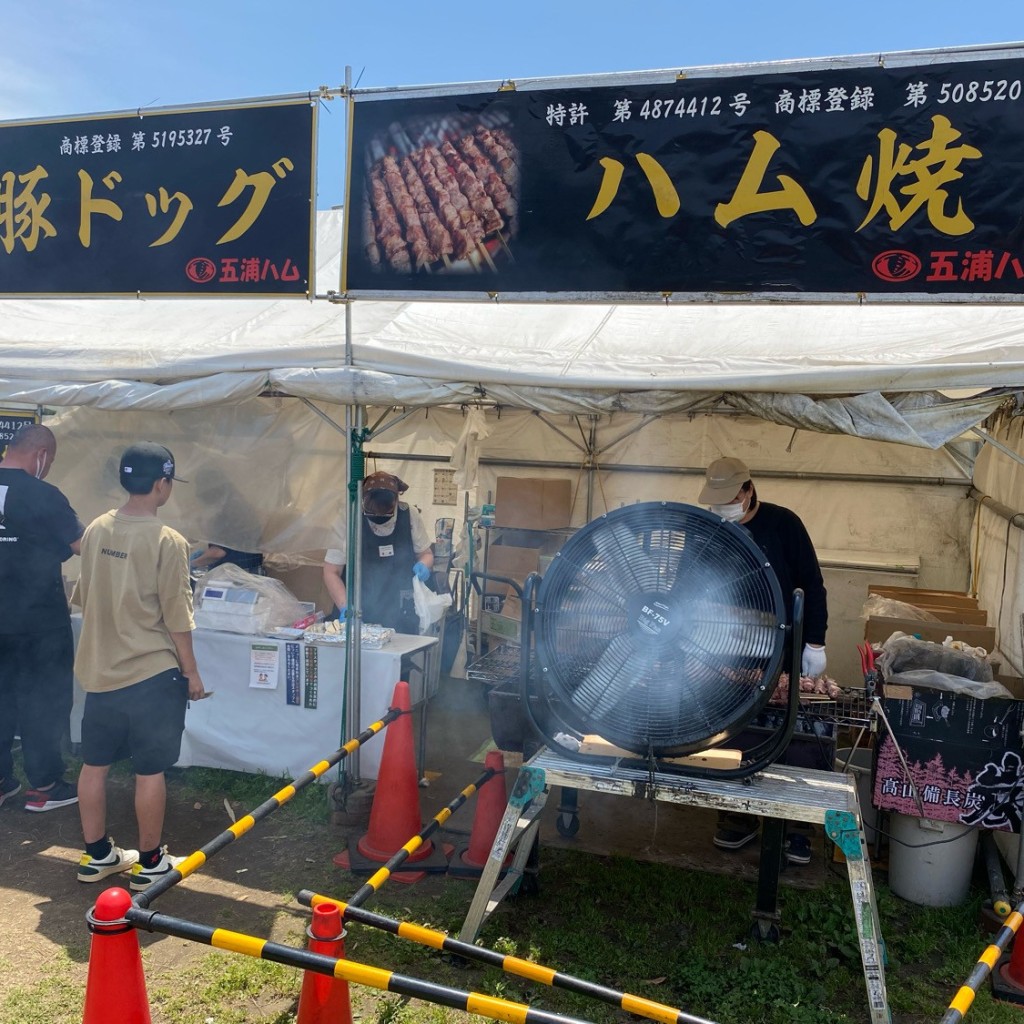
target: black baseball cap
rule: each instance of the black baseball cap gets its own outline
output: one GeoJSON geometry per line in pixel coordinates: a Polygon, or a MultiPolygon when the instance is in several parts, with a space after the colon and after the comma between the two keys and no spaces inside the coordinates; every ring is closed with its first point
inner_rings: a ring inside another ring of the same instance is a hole
{"type": "Polygon", "coordinates": [[[129,446],[121,456],[119,471],[121,485],[131,493],[146,493],[158,479],[167,479],[182,482],[189,482],[175,476],[175,462],[173,454],[165,446],[151,442],[143,442],[129,446]]]}

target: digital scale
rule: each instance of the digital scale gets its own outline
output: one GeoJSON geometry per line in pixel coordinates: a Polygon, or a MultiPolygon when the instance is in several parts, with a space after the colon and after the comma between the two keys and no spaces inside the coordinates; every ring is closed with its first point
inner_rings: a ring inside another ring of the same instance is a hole
{"type": "Polygon", "coordinates": [[[270,609],[257,590],[220,584],[208,584],[200,587],[194,616],[197,627],[215,630],[246,634],[261,634],[267,631],[270,609]]]}

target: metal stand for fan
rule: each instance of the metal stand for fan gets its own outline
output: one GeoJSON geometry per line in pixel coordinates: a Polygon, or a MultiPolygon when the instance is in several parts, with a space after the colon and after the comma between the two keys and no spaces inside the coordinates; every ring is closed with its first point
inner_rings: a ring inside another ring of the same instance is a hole
{"type": "MultiPolygon", "coordinates": [[[[576,813],[575,794],[579,789],[761,816],[764,820],[752,935],[763,940],[778,940],[781,926],[778,898],[785,820],[820,824],[845,856],[872,1024],[888,1024],[890,1017],[884,977],[884,953],[856,785],[847,774],[773,764],[791,738],[799,707],[799,684],[791,685],[786,722],[778,734],[759,746],[734,770],[668,764],[653,758],[582,755],[570,752],[550,731],[530,701],[528,650],[532,635],[531,607],[537,582],[531,577],[524,588],[522,631],[522,698],[529,720],[549,743],[521,767],[459,938],[474,943],[484,922],[510,892],[536,887],[536,847],[541,817],[551,785],[562,786],[558,831],[563,835],[576,833],[563,831],[563,815],[576,813]]],[[[795,592],[792,679],[799,681],[803,594],[795,592]]]]}

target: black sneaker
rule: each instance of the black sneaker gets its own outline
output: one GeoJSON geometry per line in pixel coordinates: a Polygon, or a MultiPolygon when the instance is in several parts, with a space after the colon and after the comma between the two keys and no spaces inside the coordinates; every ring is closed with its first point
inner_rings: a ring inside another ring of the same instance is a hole
{"type": "Polygon", "coordinates": [[[21,785],[15,778],[0,778],[0,807],[9,799],[15,796],[21,789],[21,785]]]}
{"type": "Polygon", "coordinates": [[[43,790],[35,789],[28,789],[25,794],[25,810],[33,812],[44,812],[78,803],[77,788],[75,784],[69,783],[63,780],[59,780],[48,789],[43,790]]]}
{"type": "Polygon", "coordinates": [[[751,826],[740,829],[734,829],[719,827],[714,834],[713,842],[715,846],[723,849],[734,850],[740,849],[757,838],[759,831],[759,824],[755,821],[751,826]]]}
{"type": "Polygon", "coordinates": [[[794,833],[789,833],[786,838],[784,846],[784,852],[787,862],[796,865],[807,865],[811,859],[811,843],[807,836],[794,833]]]}

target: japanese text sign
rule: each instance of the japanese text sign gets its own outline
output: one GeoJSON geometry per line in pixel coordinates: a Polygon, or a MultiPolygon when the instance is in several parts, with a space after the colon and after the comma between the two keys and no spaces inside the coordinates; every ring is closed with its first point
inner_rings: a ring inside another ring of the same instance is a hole
{"type": "Polygon", "coordinates": [[[257,106],[218,107],[0,125],[0,294],[71,294],[306,295],[311,288],[314,107],[307,101],[257,106]]]}
{"type": "Polygon", "coordinates": [[[22,427],[39,422],[39,418],[35,413],[17,410],[10,410],[0,409],[0,460],[4,457],[7,448],[14,436],[22,427]]]}
{"type": "Polygon", "coordinates": [[[531,83],[530,88],[433,95],[356,97],[343,289],[353,293],[438,292],[442,293],[615,296],[670,293],[689,298],[740,295],[847,299],[868,293],[903,298],[1020,297],[1024,290],[1024,59],[1005,51],[941,63],[907,54],[897,67],[846,59],[760,73],[699,72],[670,81],[636,76],[531,83]]]}

